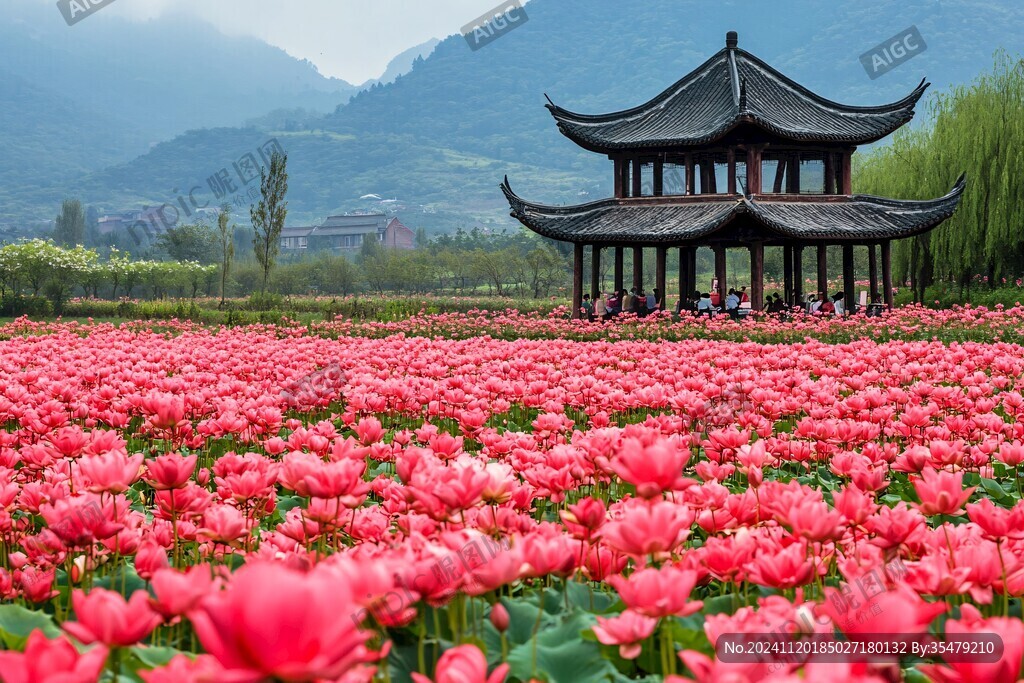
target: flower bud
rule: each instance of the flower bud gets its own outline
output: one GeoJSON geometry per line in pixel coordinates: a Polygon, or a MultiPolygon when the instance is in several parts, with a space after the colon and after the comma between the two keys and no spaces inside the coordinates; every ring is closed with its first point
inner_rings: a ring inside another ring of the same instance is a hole
{"type": "Polygon", "coordinates": [[[489,616],[491,623],[499,633],[504,633],[508,628],[510,624],[510,618],[508,610],[499,602],[492,606],[489,616]]]}

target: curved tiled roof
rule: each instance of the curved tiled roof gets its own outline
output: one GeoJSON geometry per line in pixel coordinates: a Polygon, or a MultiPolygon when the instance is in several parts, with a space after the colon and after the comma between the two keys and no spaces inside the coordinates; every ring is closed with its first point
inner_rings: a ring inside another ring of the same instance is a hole
{"type": "Polygon", "coordinates": [[[894,200],[869,195],[802,197],[791,199],[751,198],[734,195],[706,195],[706,199],[661,197],[656,201],[607,199],[582,205],[559,207],[531,203],[515,195],[506,178],[501,188],[509,202],[512,216],[539,235],[562,241],[580,243],[620,243],[657,244],[693,242],[710,236],[740,214],[747,214],[767,229],[770,237],[800,240],[854,241],[863,242],[907,237],[929,230],[950,217],[955,210],[965,186],[965,176],[961,175],[950,192],[941,198],[930,200],[894,200]]]}
{"type": "Polygon", "coordinates": [[[725,48],[649,102],[629,110],[599,115],[584,115],[571,112],[549,101],[548,107],[563,134],[587,149],[601,152],[634,149],[695,146],[714,142],[742,122],[754,124],[783,138],[798,141],[857,145],[877,140],[891,133],[912,119],[915,105],[929,85],[923,80],[906,98],[886,105],[863,107],[840,104],[821,97],[805,88],[753,55],[732,45],[725,48]]]}

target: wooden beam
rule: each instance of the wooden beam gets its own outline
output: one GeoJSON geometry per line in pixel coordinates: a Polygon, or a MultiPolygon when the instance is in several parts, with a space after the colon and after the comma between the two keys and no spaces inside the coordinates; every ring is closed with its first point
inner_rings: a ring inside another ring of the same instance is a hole
{"type": "Polygon", "coordinates": [[[710,193],[714,194],[718,194],[717,183],[717,178],[714,157],[709,157],[706,162],[707,166],[708,180],[708,188],[710,193]]]}
{"type": "Polygon", "coordinates": [[[695,176],[694,161],[691,153],[687,152],[684,156],[685,172],[685,184],[686,182],[685,194],[690,195],[696,194],[695,189],[695,176]]]}
{"type": "Polygon", "coordinates": [[[848,243],[842,245],[843,261],[843,277],[844,307],[847,315],[852,312],[852,308],[856,301],[855,281],[854,270],[854,245],[848,243]]]}
{"type": "Polygon", "coordinates": [[[643,247],[633,247],[633,286],[638,291],[643,287],[643,247]]]}
{"type": "Polygon", "coordinates": [[[583,253],[584,245],[577,242],[574,246],[573,277],[572,308],[571,315],[572,320],[581,318],[582,295],[583,291],[583,253]]]}
{"type": "Polygon", "coordinates": [[[653,167],[653,196],[663,196],[664,180],[664,160],[662,156],[660,156],[655,159],[653,167]]]}
{"type": "Polygon", "coordinates": [[[762,242],[753,242],[749,248],[750,252],[751,290],[750,302],[752,310],[758,312],[762,311],[764,307],[764,246],[762,242]]]}
{"type": "Polygon", "coordinates": [[[804,284],[803,271],[803,251],[804,247],[800,244],[793,247],[793,269],[794,291],[793,295],[794,301],[794,305],[800,306],[803,304],[804,294],[803,288],[804,284]]]}
{"type": "MultiPolygon", "coordinates": [[[[727,152],[727,175],[727,190],[729,194],[736,194],[736,165],[735,152],[734,148],[730,146],[727,152]]],[[[748,185],[749,183],[749,168],[748,170],[748,185]]]]}
{"type": "Polygon", "coordinates": [[[592,245],[591,250],[591,274],[590,291],[592,301],[597,299],[601,292],[600,271],[601,247],[597,245],[592,245]]]}
{"type": "Polygon", "coordinates": [[[891,243],[887,240],[881,243],[881,257],[883,297],[886,305],[891,309],[894,305],[894,300],[892,288],[891,249],[891,243]]]}
{"type": "Polygon", "coordinates": [[[620,292],[623,288],[624,253],[624,248],[620,246],[614,248],[614,275],[613,286],[616,293],[620,292]]]}
{"type": "Polygon", "coordinates": [[[634,157],[632,164],[632,189],[631,196],[636,197],[642,196],[642,163],[640,157],[634,157]]]}
{"type": "Polygon", "coordinates": [[[726,280],[727,272],[726,251],[724,247],[719,245],[714,247],[715,261],[715,276],[718,281],[719,305],[724,311],[724,302],[726,294],[726,280]]]}
{"type": "Polygon", "coordinates": [[[827,247],[823,244],[817,244],[817,260],[818,282],[818,291],[819,297],[823,292],[827,297],[828,293],[827,262],[827,247]]]}
{"type": "Polygon", "coordinates": [[[869,277],[869,299],[871,303],[878,303],[879,296],[877,260],[877,250],[875,245],[871,243],[868,247],[869,277]]]}
{"type": "Polygon", "coordinates": [[[623,180],[623,160],[617,156],[614,160],[614,197],[619,198],[625,197],[624,190],[625,184],[623,180]]]}
{"type": "Polygon", "coordinates": [[[660,246],[656,248],[656,277],[655,275],[656,302],[659,310],[665,310],[666,296],[666,273],[667,247],[660,246]]]}

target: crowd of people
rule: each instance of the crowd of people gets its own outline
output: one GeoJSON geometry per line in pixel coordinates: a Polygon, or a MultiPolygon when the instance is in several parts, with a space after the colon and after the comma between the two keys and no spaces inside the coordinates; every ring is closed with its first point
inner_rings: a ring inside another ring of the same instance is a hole
{"type": "MultiPolygon", "coordinates": [[[[639,317],[644,317],[662,308],[662,298],[657,288],[647,292],[642,288],[634,287],[628,291],[624,289],[607,293],[602,292],[593,301],[588,293],[583,296],[583,310],[588,320],[609,320],[623,313],[631,313],[639,317]]],[[[685,312],[698,316],[712,317],[722,312],[735,320],[740,320],[751,312],[749,295],[745,286],[738,289],[730,288],[723,302],[716,303],[709,292],[694,291],[689,298],[680,297],[675,308],[676,317],[681,316],[685,312]]],[[[830,296],[825,292],[807,295],[806,300],[795,306],[788,305],[779,292],[768,295],[765,300],[763,311],[767,314],[786,317],[798,311],[812,315],[840,317],[847,314],[848,309],[844,292],[840,291],[830,296]]]]}
{"type": "Polygon", "coordinates": [[[624,313],[630,313],[643,317],[660,309],[662,298],[658,288],[654,288],[648,293],[642,288],[633,287],[628,291],[624,289],[606,294],[601,292],[596,299],[592,300],[589,294],[584,294],[582,306],[586,315],[589,320],[607,320],[624,313]]]}

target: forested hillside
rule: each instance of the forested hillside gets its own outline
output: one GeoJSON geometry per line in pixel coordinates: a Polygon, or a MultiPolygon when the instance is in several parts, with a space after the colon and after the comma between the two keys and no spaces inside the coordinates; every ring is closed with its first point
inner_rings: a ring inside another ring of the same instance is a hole
{"type": "Polygon", "coordinates": [[[530,20],[480,51],[471,51],[460,36],[449,37],[396,82],[365,91],[318,121],[304,116],[301,126],[285,126],[286,118],[268,118],[261,127],[194,131],[160,145],[135,161],[76,179],[20,191],[18,197],[0,196],[0,211],[17,201],[22,215],[31,207],[53,207],[67,193],[109,210],[171,201],[175,188],[187,188],[237,159],[267,138],[276,137],[289,151],[291,219],[300,222],[366,206],[358,198],[370,193],[398,200],[403,221],[437,231],[472,225],[498,227],[512,224],[497,185],[506,172],[522,194],[549,203],[579,202],[611,193],[608,160],[580,150],[559,134],[545,108],[544,92],[565,108],[592,113],[632,106],[652,97],[722,47],[726,30],[738,30],[740,45],[826,97],[854,104],[877,104],[903,97],[925,74],[934,84],[932,93],[970,80],[990,65],[992,52],[1002,46],[1014,52],[1019,47],[1024,18],[1015,8],[977,0],[844,3],[840,5],[803,0],[756,2],[732,0],[712,5],[693,1],[533,0],[527,6],[530,20]],[[929,47],[924,53],[877,80],[869,80],[857,57],[911,23],[919,28],[929,47]]]}

